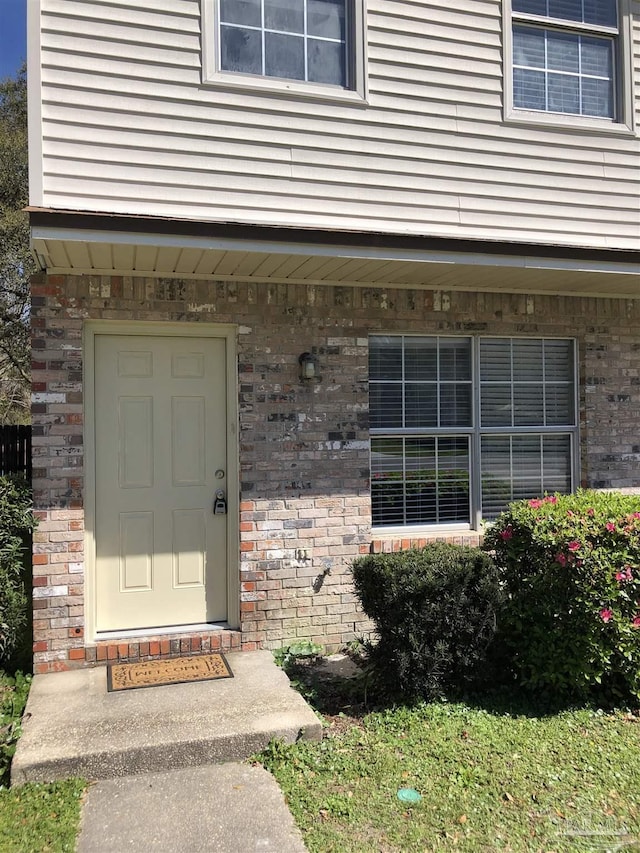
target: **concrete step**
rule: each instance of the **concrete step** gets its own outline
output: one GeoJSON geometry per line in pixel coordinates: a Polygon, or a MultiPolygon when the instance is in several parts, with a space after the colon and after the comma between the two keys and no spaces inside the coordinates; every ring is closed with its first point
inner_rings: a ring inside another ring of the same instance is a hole
{"type": "Polygon", "coordinates": [[[272,738],[280,738],[289,743],[301,738],[320,739],[321,722],[301,696],[292,689],[285,673],[275,665],[272,654],[267,651],[227,653],[226,657],[234,674],[233,678],[107,693],[106,667],[35,676],[23,720],[23,731],[12,764],[12,784],[30,781],[49,781],[74,775],[93,780],[120,777],[134,774],[242,760],[263,749],[272,738]]]}

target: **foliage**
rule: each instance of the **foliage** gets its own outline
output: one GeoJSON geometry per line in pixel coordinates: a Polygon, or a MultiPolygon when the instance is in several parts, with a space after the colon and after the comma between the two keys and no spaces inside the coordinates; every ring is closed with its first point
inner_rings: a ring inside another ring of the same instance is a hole
{"type": "Polygon", "coordinates": [[[373,853],[384,850],[417,853],[434,850],[467,852],[504,850],[513,853],[553,850],[557,853],[607,849],[632,850],[640,837],[640,762],[636,759],[640,719],[629,714],[611,714],[585,709],[538,716],[500,712],[461,704],[432,703],[366,715],[361,724],[318,743],[301,741],[291,746],[271,744],[261,759],[279,782],[310,852],[373,853]],[[398,789],[412,787],[422,795],[420,804],[409,808],[397,799],[398,789]]]}
{"type": "Polygon", "coordinates": [[[292,662],[300,658],[315,658],[323,653],[323,647],[308,640],[301,640],[276,650],[273,653],[276,664],[281,667],[285,668],[292,662]]]}
{"type": "Polygon", "coordinates": [[[34,523],[31,507],[31,492],[23,478],[4,476],[0,478],[0,665],[12,665],[25,642],[25,637],[28,632],[29,613],[26,589],[29,585],[30,553],[28,545],[34,523]]]}
{"type": "Polygon", "coordinates": [[[0,181],[0,422],[28,422],[29,413],[30,356],[29,333],[29,278],[34,269],[34,263],[30,252],[28,218],[23,209],[28,203],[27,110],[26,68],[24,65],[14,78],[0,80],[0,181]]]}
{"type": "Polygon", "coordinates": [[[268,770],[273,772],[278,765],[289,758],[292,753],[291,744],[287,744],[282,738],[272,738],[262,752],[253,757],[268,770]]]}
{"type": "Polygon", "coordinates": [[[79,830],[82,799],[87,783],[79,779],[69,779],[63,781],[46,784],[31,783],[8,790],[0,791],[0,849],[5,853],[72,853],[76,848],[76,840],[79,830]]]}
{"type": "Polygon", "coordinates": [[[356,594],[366,614],[374,621],[379,640],[370,650],[370,666],[382,685],[391,692],[412,698],[434,698],[469,684],[478,672],[495,631],[497,609],[501,596],[497,571],[490,557],[478,549],[437,542],[422,548],[397,553],[371,555],[357,559],[352,566],[356,594]]]}
{"type": "Polygon", "coordinates": [[[21,718],[27,699],[31,683],[31,676],[17,673],[14,678],[0,671],[0,788],[8,786],[11,761],[15,752],[16,745],[21,733],[21,718]]]}
{"type": "Polygon", "coordinates": [[[570,697],[584,697],[594,690],[614,698],[640,700],[640,502],[639,498],[584,490],[572,495],[560,495],[513,503],[486,534],[485,545],[493,550],[504,580],[507,596],[500,622],[500,639],[522,684],[537,690],[543,689],[570,697]]]}

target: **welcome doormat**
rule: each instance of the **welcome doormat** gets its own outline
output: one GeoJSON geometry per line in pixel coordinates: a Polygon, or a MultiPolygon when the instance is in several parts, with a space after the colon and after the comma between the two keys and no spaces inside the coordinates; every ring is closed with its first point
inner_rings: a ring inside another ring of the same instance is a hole
{"type": "Polygon", "coordinates": [[[173,659],[121,664],[109,664],[107,668],[107,688],[109,692],[140,688],[234,677],[223,653],[211,653],[211,654],[183,657],[173,659]]]}

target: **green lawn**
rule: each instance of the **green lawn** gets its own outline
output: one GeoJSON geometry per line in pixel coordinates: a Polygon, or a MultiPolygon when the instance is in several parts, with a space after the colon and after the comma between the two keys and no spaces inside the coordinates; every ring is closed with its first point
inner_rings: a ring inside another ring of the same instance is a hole
{"type": "Polygon", "coordinates": [[[83,780],[71,779],[49,784],[31,784],[0,791],[0,850],[4,853],[71,853],[75,850],[80,818],[81,799],[86,786],[83,780]]]}
{"type": "Polygon", "coordinates": [[[10,764],[21,729],[20,720],[27,699],[31,677],[18,674],[13,678],[0,670],[0,852],[5,853],[65,853],[74,851],[79,827],[81,802],[86,783],[82,780],[72,779],[50,784],[28,784],[20,787],[8,788],[9,782],[10,764]]]}
{"type": "Polygon", "coordinates": [[[299,743],[288,748],[276,743],[261,757],[280,784],[311,853],[329,853],[450,850],[471,851],[640,851],[640,716],[580,709],[538,716],[491,710],[488,706],[438,703],[368,714],[318,743],[299,743]],[[396,795],[400,788],[415,788],[423,797],[416,806],[403,805],[396,795]]]}

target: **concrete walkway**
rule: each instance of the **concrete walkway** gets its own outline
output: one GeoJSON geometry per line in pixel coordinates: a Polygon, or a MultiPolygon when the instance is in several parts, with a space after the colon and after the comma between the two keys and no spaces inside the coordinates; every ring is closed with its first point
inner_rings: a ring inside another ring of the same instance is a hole
{"type": "Polygon", "coordinates": [[[77,853],[111,853],[159,851],[171,853],[303,853],[306,849],[277,784],[271,775],[261,767],[237,764],[223,764],[144,774],[100,781],[90,787],[85,803],[77,853]]]}
{"type": "Polygon", "coordinates": [[[262,749],[274,736],[290,743],[300,738],[320,738],[322,724],[275,663],[269,651],[226,654],[235,678],[108,693],[105,667],[35,676],[24,716],[22,733],[12,765],[12,785],[32,781],[48,781],[75,775],[99,782],[89,788],[84,811],[79,851],[195,851],[299,853],[305,849],[275,780],[263,769],[237,763],[262,749]]]}

